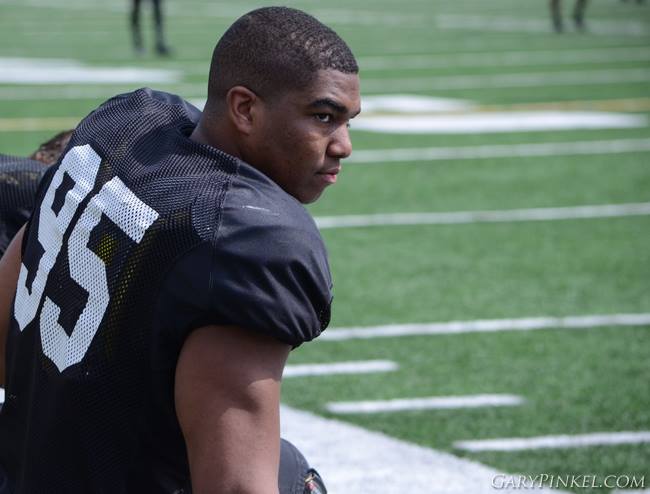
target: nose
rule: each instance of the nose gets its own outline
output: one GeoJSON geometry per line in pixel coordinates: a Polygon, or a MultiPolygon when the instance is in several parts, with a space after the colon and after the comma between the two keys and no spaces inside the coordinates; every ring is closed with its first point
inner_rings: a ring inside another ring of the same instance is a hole
{"type": "Polygon", "coordinates": [[[328,153],[330,157],[338,159],[344,159],[350,156],[352,152],[352,145],[348,125],[343,125],[337,129],[337,131],[332,135],[332,139],[328,147],[328,153]]]}

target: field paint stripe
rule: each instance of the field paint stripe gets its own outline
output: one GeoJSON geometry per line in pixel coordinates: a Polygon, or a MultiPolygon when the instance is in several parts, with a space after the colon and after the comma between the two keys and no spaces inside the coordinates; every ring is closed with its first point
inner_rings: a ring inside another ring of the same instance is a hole
{"type": "Polygon", "coordinates": [[[371,56],[362,56],[357,59],[359,65],[364,71],[381,70],[412,69],[430,69],[456,67],[504,66],[556,64],[581,64],[610,62],[614,63],[650,60],[650,50],[646,47],[612,47],[607,48],[558,51],[546,50],[516,51],[489,53],[427,54],[415,54],[371,56]]]}
{"type": "Polygon", "coordinates": [[[342,374],[361,374],[370,373],[389,372],[396,371],[399,367],[395,362],[383,360],[371,360],[369,361],[358,361],[342,362],[323,364],[298,364],[285,366],[283,374],[283,378],[292,377],[317,376],[337,375],[342,374]]]}
{"type": "Polygon", "coordinates": [[[419,410],[434,410],[457,409],[508,406],[517,406],[522,404],[526,401],[519,396],[503,394],[483,394],[477,395],[417,398],[373,401],[339,402],[329,402],[325,407],[329,412],[341,414],[365,414],[419,410]]]}
{"type": "Polygon", "coordinates": [[[594,433],[575,435],[564,435],[544,436],[525,438],[512,438],[481,440],[458,441],[453,444],[455,448],[473,452],[494,451],[518,451],[536,449],[552,449],[618,445],[650,443],[650,431],[629,432],[594,433]]]}
{"type": "Polygon", "coordinates": [[[373,164],[384,163],[425,161],[486,159],[520,157],[561,156],[603,154],[612,154],[650,151],[650,139],[621,139],[619,140],[533,143],[498,145],[483,145],[467,147],[439,147],[417,148],[403,148],[376,150],[363,150],[355,151],[347,161],[348,163],[373,164]]]}
{"type": "Polygon", "coordinates": [[[75,128],[79,122],[79,118],[59,117],[47,117],[43,118],[0,118],[0,132],[30,131],[51,130],[56,130],[60,131],[64,129],[75,128]]]}
{"type": "MultiPolygon", "coordinates": [[[[476,15],[441,14],[435,17],[438,29],[452,29],[506,32],[530,32],[551,33],[551,28],[547,21],[517,17],[491,17],[476,15]]],[[[593,35],[608,35],[644,37],[650,34],[650,30],[645,23],[636,21],[598,20],[589,20],[588,26],[589,33],[593,35]]]]}
{"type": "Polygon", "coordinates": [[[321,229],[390,226],[466,224],[504,222],[514,222],[568,220],[635,216],[650,215],[650,202],[646,203],[633,203],[613,205],[592,205],[572,207],[541,208],[527,209],[448,212],[382,214],[325,216],[315,217],[316,224],[321,229]]]}
{"type": "MultiPolygon", "coordinates": [[[[282,435],[296,445],[310,462],[322,475],[329,492],[343,494],[366,492],[371,481],[372,491],[378,494],[403,494],[409,492],[429,493],[433,490],[438,494],[482,494],[493,493],[492,484],[494,477],[503,473],[479,463],[393,438],[381,433],[371,431],[336,420],[328,419],[283,405],[281,409],[282,435]]],[[[560,492],[550,489],[542,489],[545,494],[560,492]]]]}
{"type": "Polygon", "coordinates": [[[612,326],[650,326],[650,313],[639,313],[637,314],[588,315],[559,317],[544,317],[509,319],[496,319],[465,321],[453,321],[440,323],[418,324],[398,324],[369,327],[345,327],[328,329],[320,335],[319,340],[324,341],[342,341],[354,339],[372,339],[380,337],[396,337],[430,335],[451,335],[473,333],[489,333],[505,331],[528,331],[548,329],[561,329],[565,330],[584,329],[612,326]]]}
{"type": "Polygon", "coordinates": [[[401,91],[412,90],[446,90],[469,89],[499,89],[524,87],[566,86],[581,85],[601,85],[625,83],[645,82],[650,81],[650,70],[642,68],[630,68],[613,70],[593,70],[558,72],[522,73],[452,76],[432,76],[405,78],[365,78],[363,84],[364,91],[378,91],[385,92],[393,88],[401,91]]]}
{"type": "Polygon", "coordinates": [[[454,134],[477,133],[520,132],[559,130],[592,129],[647,127],[648,119],[645,115],[587,111],[531,111],[501,112],[487,112],[422,115],[395,114],[391,115],[371,115],[359,117],[354,123],[354,127],[359,130],[397,134],[454,134]]]}

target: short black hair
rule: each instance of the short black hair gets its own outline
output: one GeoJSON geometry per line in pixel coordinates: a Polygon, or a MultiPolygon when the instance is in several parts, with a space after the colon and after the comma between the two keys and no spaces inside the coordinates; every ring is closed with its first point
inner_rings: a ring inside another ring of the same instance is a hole
{"type": "Polygon", "coordinates": [[[318,70],[331,69],[350,74],[358,73],[358,65],[349,47],[336,32],[305,12],[287,7],[266,7],[251,11],[238,19],[224,34],[215,47],[212,58],[208,86],[208,100],[223,100],[230,88],[241,84],[263,97],[272,97],[285,91],[305,87],[312,82],[318,70]]]}

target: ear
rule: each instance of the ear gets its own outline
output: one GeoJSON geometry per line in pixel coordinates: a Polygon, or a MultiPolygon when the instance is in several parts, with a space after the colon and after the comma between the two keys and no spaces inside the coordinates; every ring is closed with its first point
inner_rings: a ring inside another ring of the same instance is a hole
{"type": "Polygon", "coordinates": [[[244,86],[234,86],[228,92],[226,96],[226,103],[228,116],[235,128],[245,135],[249,135],[252,131],[261,101],[257,95],[252,91],[244,86]]]}

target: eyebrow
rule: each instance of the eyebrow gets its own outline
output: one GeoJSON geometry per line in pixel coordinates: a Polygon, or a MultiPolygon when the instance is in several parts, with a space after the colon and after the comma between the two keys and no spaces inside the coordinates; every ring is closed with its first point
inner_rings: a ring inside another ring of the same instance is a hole
{"type": "MultiPolygon", "coordinates": [[[[323,106],[329,107],[334,111],[338,113],[344,114],[348,113],[348,109],[346,106],[339,103],[329,98],[323,98],[314,101],[308,105],[313,108],[325,107],[323,106]]],[[[356,112],[352,118],[358,114],[360,112],[356,112]]]]}

